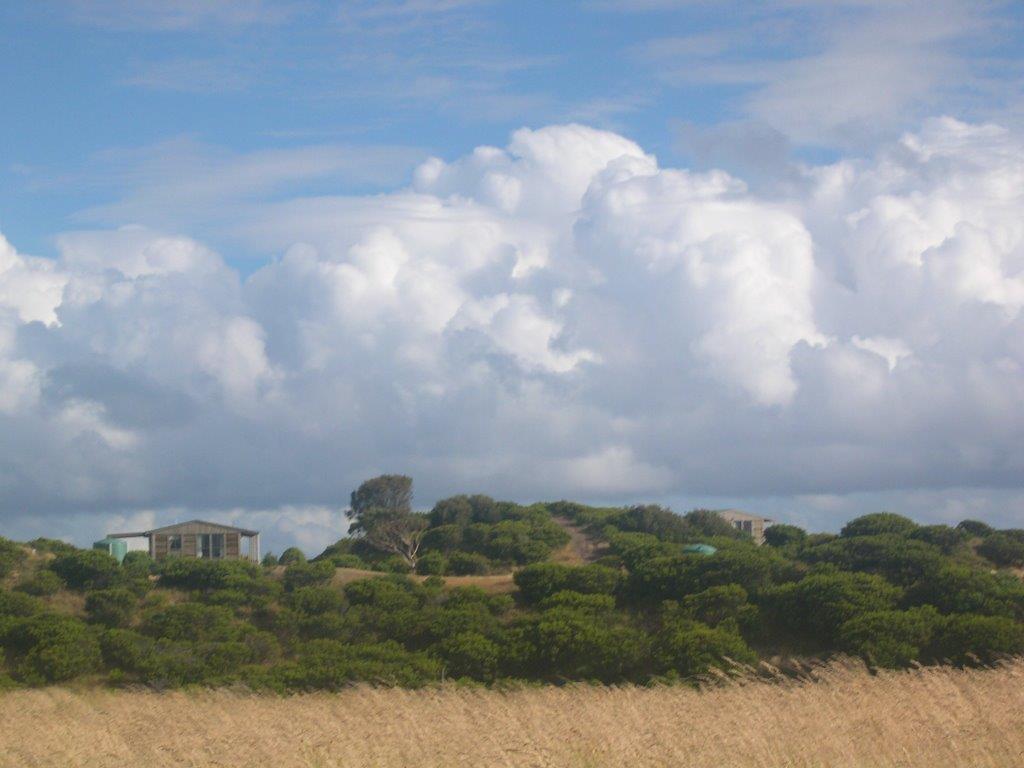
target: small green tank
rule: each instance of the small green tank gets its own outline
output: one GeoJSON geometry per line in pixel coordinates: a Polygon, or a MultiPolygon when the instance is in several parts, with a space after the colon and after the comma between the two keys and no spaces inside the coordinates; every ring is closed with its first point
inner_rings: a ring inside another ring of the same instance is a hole
{"type": "Polygon", "coordinates": [[[128,546],[126,541],[122,539],[112,538],[105,538],[93,543],[93,549],[105,551],[110,555],[116,558],[119,564],[122,563],[128,551],[128,546]]]}
{"type": "Polygon", "coordinates": [[[690,544],[683,547],[683,552],[687,553],[707,555],[713,555],[717,552],[716,548],[710,545],[701,543],[690,544]]]}

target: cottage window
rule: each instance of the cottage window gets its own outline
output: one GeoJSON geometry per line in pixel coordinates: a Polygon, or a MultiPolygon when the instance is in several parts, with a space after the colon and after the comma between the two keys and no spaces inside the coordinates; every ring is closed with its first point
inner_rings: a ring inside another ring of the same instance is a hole
{"type": "Polygon", "coordinates": [[[182,539],[181,535],[175,534],[170,534],[167,536],[168,556],[180,556],[182,552],[182,539]]]}
{"type": "Polygon", "coordinates": [[[224,557],[225,541],[225,534],[221,533],[213,534],[199,534],[197,537],[199,548],[199,557],[204,558],[218,559],[224,557]]]}

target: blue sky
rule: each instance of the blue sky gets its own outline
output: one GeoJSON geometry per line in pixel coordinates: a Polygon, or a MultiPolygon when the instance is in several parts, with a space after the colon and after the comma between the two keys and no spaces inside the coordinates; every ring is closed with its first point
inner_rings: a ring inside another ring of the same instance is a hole
{"type": "MultiPolygon", "coordinates": [[[[824,160],[841,150],[861,151],[922,115],[951,114],[967,119],[1019,114],[1023,8],[1019,3],[734,2],[722,3],[646,0],[502,3],[483,0],[385,0],[381,2],[223,0],[212,4],[190,0],[60,0],[5,3],[0,10],[0,40],[6,61],[0,89],[6,108],[0,128],[0,224],[8,237],[33,254],[54,255],[52,235],[72,226],[122,223],[118,214],[104,215],[93,209],[128,197],[153,179],[139,178],[158,152],[167,164],[208,155],[241,158],[263,151],[330,146],[352,148],[357,157],[322,175],[309,172],[271,180],[261,196],[317,192],[361,192],[385,189],[407,180],[413,164],[429,154],[455,158],[479,144],[501,144],[515,128],[571,121],[619,130],[665,161],[743,166],[743,150],[708,141],[706,130],[726,123],[743,137],[760,130],[776,140],[765,150],[824,160]],[[826,114],[859,82],[866,92],[854,94],[832,125],[826,114]],[[779,92],[791,84],[806,89],[787,102],[779,92]],[[809,110],[806,127],[786,110],[809,110]],[[883,72],[865,64],[882,58],[883,72]],[[396,157],[380,150],[402,148],[396,157]],[[361,147],[371,156],[357,161],[361,147]]],[[[268,257],[239,248],[213,226],[207,233],[238,262],[268,257]]],[[[160,220],[159,212],[131,209],[135,221],[160,220]]]]}
{"type": "Polygon", "coordinates": [[[487,0],[41,0],[0,4],[0,236],[0,518],[20,537],[52,531],[84,542],[100,528],[194,516],[257,520],[275,548],[295,541],[312,550],[338,535],[347,490],[368,473],[400,469],[417,475],[420,504],[463,489],[517,498],[571,496],[594,501],[746,506],[821,529],[884,506],[943,522],[971,515],[1024,524],[1023,233],[1024,6],[1017,2],[594,0],[507,3],[487,0]]]}

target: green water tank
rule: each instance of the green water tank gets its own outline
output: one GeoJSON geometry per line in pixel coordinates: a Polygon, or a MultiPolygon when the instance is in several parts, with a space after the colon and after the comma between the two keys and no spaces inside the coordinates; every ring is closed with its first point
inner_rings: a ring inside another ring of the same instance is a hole
{"type": "Polygon", "coordinates": [[[707,555],[713,555],[717,552],[716,548],[711,545],[700,543],[683,546],[683,553],[689,553],[707,555]]]}
{"type": "Polygon", "coordinates": [[[122,563],[128,551],[128,546],[126,541],[122,539],[112,538],[105,538],[93,543],[93,549],[101,550],[116,558],[119,564],[122,563]]]}

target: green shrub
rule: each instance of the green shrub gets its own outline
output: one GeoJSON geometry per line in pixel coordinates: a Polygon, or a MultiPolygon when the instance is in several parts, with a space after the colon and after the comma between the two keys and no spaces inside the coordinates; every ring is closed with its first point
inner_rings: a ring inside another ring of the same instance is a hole
{"type": "Polygon", "coordinates": [[[943,567],[948,561],[939,548],[924,541],[891,534],[866,536],[845,536],[818,546],[802,548],[798,557],[810,563],[830,563],[844,571],[875,573],[883,576],[895,584],[904,585],[931,576],[943,567]]]}
{"type": "Polygon", "coordinates": [[[341,611],[345,603],[342,593],[336,589],[328,587],[311,586],[296,589],[288,595],[287,603],[290,607],[300,613],[307,615],[314,615],[341,611]]]}
{"type": "Polygon", "coordinates": [[[39,599],[23,592],[12,592],[0,589],[0,617],[26,617],[41,612],[45,606],[39,599]]]}
{"type": "Polygon", "coordinates": [[[97,550],[75,550],[58,556],[50,563],[50,568],[72,589],[83,591],[87,589],[102,588],[113,584],[120,574],[118,561],[107,553],[97,550]]]}
{"type": "Polygon", "coordinates": [[[483,575],[488,573],[490,569],[490,564],[488,560],[485,556],[479,554],[466,552],[456,552],[448,557],[448,567],[447,572],[456,575],[483,575]]]}
{"type": "Polygon", "coordinates": [[[686,596],[679,605],[686,617],[712,627],[727,624],[737,628],[752,629],[758,618],[758,609],[749,603],[747,592],[737,584],[716,586],[695,594],[686,596]]]}
{"type": "Polygon", "coordinates": [[[809,645],[822,650],[836,647],[842,625],[859,615],[880,611],[892,610],[900,597],[900,590],[874,574],[837,572],[811,575],[799,582],[782,585],[766,595],[767,606],[778,628],[784,632],[792,634],[809,645]]]}
{"type": "Polygon", "coordinates": [[[428,552],[419,558],[416,565],[416,573],[422,575],[443,575],[446,571],[448,565],[444,555],[436,551],[428,552]]]}
{"type": "Polygon", "coordinates": [[[296,547],[288,547],[278,559],[278,564],[284,566],[289,566],[294,564],[307,562],[307,559],[304,553],[296,547]]]}
{"type": "Polygon", "coordinates": [[[138,606],[137,596],[127,589],[116,587],[107,589],[89,592],[86,596],[85,609],[90,621],[113,628],[127,626],[133,618],[138,606]]]}
{"type": "Polygon", "coordinates": [[[796,526],[785,524],[774,524],[765,529],[764,534],[765,544],[777,548],[802,545],[807,539],[807,532],[796,526]]]}
{"type": "Polygon", "coordinates": [[[413,571],[412,566],[402,557],[398,555],[394,555],[379,561],[376,565],[376,569],[386,573],[397,574],[407,574],[413,571]]]}
{"type": "Polygon", "coordinates": [[[851,521],[844,526],[840,533],[840,537],[869,536],[891,534],[900,536],[909,534],[918,527],[916,523],[908,518],[896,514],[885,512],[880,512],[862,516],[851,521]]]}
{"type": "Polygon", "coordinates": [[[552,681],[567,680],[590,680],[611,683],[632,679],[640,673],[650,656],[650,647],[647,635],[617,615],[558,605],[534,615],[524,616],[512,624],[503,644],[503,664],[507,672],[515,676],[552,681]]]}
{"type": "Polygon", "coordinates": [[[989,663],[1001,657],[1024,654],[1024,624],[1005,617],[963,614],[950,616],[941,624],[936,634],[933,653],[936,658],[959,664],[989,663]]]}
{"type": "Polygon", "coordinates": [[[877,666],[893,668],[905,667],[919,661],[927,661],[936,631],[942,621],[940,614],[930,605],[903,611],[894,610],[876,611],[860,614],[844,623],[838,633],[840,647],[846,652],[862,657],[868,662],[877,666]]]}
{"type": "Polygon", "coordinates": [[[0,579],[11,573],[26,557],[26,553],[23,547],[14,542],[0,536],[0,579]]]}
{"type": "Polygon", "coordinates": [[[973,537],[985,537],[995,532],[993,528],[987,524],[981,521],[967,519],[960,522],[956,527],[958,529],[973,537]]]}
{"type": "Polygon", "coordinates": [[[710,627],[697,622],[687,621],[676,621],[668,624],[656,635],[654,655],[659,674],[689,678],[707,673],[712,668],[730,670],[736,663],[753,664],[758,659],[739,635],[723,629],[710,627]]]}
{"type": "Polygon", "coordinates": [[[1024,539],[1014,537],[1004,532],[995,532],[985,537],[983,541],[977,546],[977,553],[999,566],[1024,566],[1024,539]]]}
{"type": "Polygon", "coordinates": [[[137,550],[128,552],[121,564],[124,572],[134,578],[146,578],[158,572],[157,562],[146,552],[137,550]]]}
{"type": "Polygon", "coordinates": [[[968,538],[968,534],[964,530],[946,525],[928,525],[918,527],[909,534],[910,538],[920,540],[937,547],[945,553],[950,553],[968,538]]]}
{"type": "Polygon", "coordinates": [[[75,546],[62,540],[40,537],[26,543],[38,553],[48,553],[56,555],[61,555],[73,553],[80,550],[75,546]]]}
{"type": "Polygon", "coordinates": [[[64,587],[64,583],[58,575],[52,571],[44,569],[38,571],[30,577],[22,581],[17,585],[16,589],[27,594],[38,596],[51,596],[57,593],[64,587]]]}
{"type": "Polygon", "coordinates": [[[221,606],[212,606],[189,602],[165,607],[151,613],[144,618],[140,628],[142,633],[154,638],[176,641],[226,641],[238,639],[241,630],[234,620],[234,613],[228,608],[221,606]]]}
{"type": "Polygon", "coordinates": [[[614,594],[623,578],[619,572],[599,565],[573,566],[551,563],[539,563],[522,568],[514,574],[514,581],[524,601],[528,603],[537,603],[558,592],[566,590],[590,594],[614,594]]]}
{"type": "Polygon", "coordinates": [[[904,604],[908,606],[932,605],[942,613],[963,613],[998,616],[1019,620],[1024,619],[1024,585],[1020,580],[1008,575],[996,575],[964,566],[948,565],[910,587],[905,595],[904,604]]]}
{"type": "Polygon", "coordinates": [[[356,682],[367,682],[379,685],[418,687],[440,678],[440,663],[425,654],[407,651],[394,641],[369,645],[361,644],[348,644],[330,640],[313,640],[301,646],[296,662],[281,665],[272,670],[270,685],[288,690],[338,690],[356,682]]]}
{"type": "Polygon", "coordinates": [[[500,656],[500,648],[496,643],[480,633],[470,631],[448,637],[437,646],[437,653],[442,660],[444,672],[451,677],[466,677],[485,682],[490,682],[495,678],[500,656]]]}
{"type": "Polygon", "coordinates": [[[18,620],[6,633],[4,642],[14,658],[15,675],[18,679],[32,685],[38,685],[68,680],[94,671],[99,668],[101,661],[99,645],[96,638],[82,622],[69,616],[44,613],[18,620]]]}

